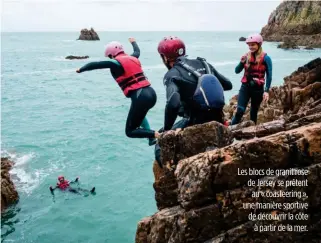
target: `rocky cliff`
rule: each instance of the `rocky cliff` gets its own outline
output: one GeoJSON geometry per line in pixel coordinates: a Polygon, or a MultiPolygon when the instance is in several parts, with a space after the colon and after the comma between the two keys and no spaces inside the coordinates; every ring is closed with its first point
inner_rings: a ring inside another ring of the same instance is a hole
{"type": "Polygon", "coordinates": [[[264,39],[268,41],[286,41],[286,38],[297,45],[313,47],[321,47],[321,1],[284,1],[270,14],[267,25],[263,27],[261,33],[264,39]]]}
{"type": "Polygon", "coordinates": [[[161,156],[164,166],[161,170],[156,162],[153,167],[155,179],[154,186],[156,203],[159,211],[152,215],[141,220],[138,224],[136,235],[136,243],[204,243],[275,242],[290,240],[294,242],[320,242],[321,235],[321,93],[320,59],[315,59],[285,78],[285,84],[278,88],[274,87],[270,99],[270,105],[262,109],[270,115],[261,117],[261,125],[255,126],[250,120],[228,128],[216,122],[199,125],[176,131],[171,131],[162,136],[159,142],[162,148],[161,156]],[[256,174],[239,175],[240,170],[246,171],[250,168],[254,170],[304,168],[309,171],[308,175],[298,175],[294,174],[269,176],[256,174]],[[290,208],[279,210],[256,208],[244,208],[244,203],[305,203],[309,206],[305,208],[290,208]],[[305,197],[296,198],[272,197],[253,197],[254,192],[268,193],[274,190],[288,192],[295,191],[304,193],[305,197]],[[267,181],[308,181],[308,186],[300,184],[289,186],[282,184],[265,184],[252,186],[248,186],[249,179],[267,181]],[[265,219],[249,220],[250,213],[271,215],[275,219],[271,221],[265,219]],[[302,221],[298,219],[291,220],[280,217],[285,214],[308,215],[306,220],[302,221]],[[255,227],[262,229],[269,224],[271,228],[256,232],[255,227]],[[284,232],[273,229],[273,227],[287,227],[284,232]],[[301,232],[298,227],[303,227],[301,232]]]}
{"type": "Polygon", "coordinates": [[[9,171],[12,167],[13,166],[13,162],[12,162],[6,158],[1,158],[1,212],[5,209],[12,204],[16,203],[19,199],[19,197],[14,185],[10,177],[9,171]]]}

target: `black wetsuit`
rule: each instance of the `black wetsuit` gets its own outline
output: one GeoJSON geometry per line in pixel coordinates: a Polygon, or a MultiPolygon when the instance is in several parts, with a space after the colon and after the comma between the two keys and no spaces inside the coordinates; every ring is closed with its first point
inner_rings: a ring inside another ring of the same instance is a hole
{"type": "MultiPolygon", "coordinates": [[[[214,109],[207,111],[202,111],[196,107],[193,100],[193,96],[197,86],[198,81],[197,77],[190,73],[178,64],[176,64],[164,75],[164,84],[166,87],[167,105],[166,103],[165,114],[164,128],[160,129],[160,131],[180,128],[184,128],[191,125],[200,124],[212,121],[217,121],[223,124],[223,109],[214,109]],[[175,124],[174,123],[178,115],[184,118],[175,124]]],[[[221,84],[224,90],[232,90],[232,84],[229,79],[228,79],[218,72],[212,65],[208,63],[209,66],[213,75],[215,75],[221,84]]],[[[206,70],[202,62],[197,59],[187,59],[186,57],[185,62],[201,74],[205,74],[206,70]]],[[[160,165],[160,148],[158,144],[155,147],[155,158],[160,165]]]]}
{"type": "MultiPolygon", "coordinates": [[[[150,109],[156,104],[157,98],[156,94],[154,89],[150,86],[133,91],[128,94],[132,101],[129,113],[127,118],[126,127],[125,131],[127,136],[133,138],[154,138],[155,134],[155,131],[143,128],[139,128],[147,113],[149,109],[150,109]]],[[[124,74],[124,70],[122,66],[118,61],[112,59],[107,61],[93,62],[87,64],[81,68],[80,67],[80,72],[88,71],[96,69],[102,69],[109,68],[112,76],[115,80],[124,74]]],[[[133,42],[132,44],[134,51],[132,56],[139,58],[140,54],[140,50],[136,42],[133,42]]]]}
{"type": "Polygon", "coordinates": [[[65,189],[61,189],[58,185],[60,183],[57,183],[56,187],[52,188],[51,186],[50,189],[51,192],[54,196],[54,190],[56,189],[60,188],[58,189],[65,191],[64,190],[74,193],[78,194],[82,194],[80,192],[90,193],[94,193],[95,192],[95,188],[94,186],[91,190],[80,188],[79,185],[79,181],[77,177],[74,181],[69,182],[69,184],[65,189]],[[77,184],[78,188],[74,188],[70,186],[73,184],[77,184]]]}
{"type": "MultiPolygon", "coordinates": [[[[192,74],[187,71],[182,67],[174,63],[174,66],[164,75],[164,84],[166,87],[167,105],[166,103],[165,113],[164,130],[170,130],[179,114],[190,118],[189,125],[199,124],[215,120],[219,122],[223,123],[222,110],[223,109],[206,111],[202,111],[196,107],[193,100],[193,96],[199,80],[192,74]]],[[[212,65],[208,63],[213,75],[217,77],[224,90],[232,90],[232,83],[225,77],[218,72],[212,65]]],[[[186,63],[194,68],[200,73],[205,75],[206,71],[205,68],[201,61],[197,59],[185,59],[186,63]]]]}

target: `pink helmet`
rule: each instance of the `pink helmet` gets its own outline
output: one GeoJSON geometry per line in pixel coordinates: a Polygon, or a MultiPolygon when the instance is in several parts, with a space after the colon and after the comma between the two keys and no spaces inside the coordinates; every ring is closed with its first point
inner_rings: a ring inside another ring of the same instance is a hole
{"type": "Polygon", "coordinates": [[[108,43],[105,49],[105,55],[106,57],[110,56],[110,55],[114,57],[118,55],[119,53],[124,52],[124,50],[122,44],[116,41],[111,41],[113,42],[108,43]]]}
{"type": "Polygon", "coordinates": [[[263,43],[263,39],[261,35],[259,34],[252,34],[251,36],[250,34],[246,40],[246,43],[256,43],[261,44],[263,43]]]}

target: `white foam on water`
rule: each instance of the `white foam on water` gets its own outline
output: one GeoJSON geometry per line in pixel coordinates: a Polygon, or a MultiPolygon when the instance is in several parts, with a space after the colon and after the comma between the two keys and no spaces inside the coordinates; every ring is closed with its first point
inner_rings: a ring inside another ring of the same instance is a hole
{"type": "Polygon", "coordinates": [[[47,175],[49,171],[41,170],[36,169],[36,170],[31,171],[28,167],[29,162],[35,157],[35,153],[32,153],[21,155],[3,150],[5,151],[1,151],[1,157],[7,157],[12,161],[14,162],[14,165],[10,171],[10,174],[13,181],[18,191],[21,191],[29,195],[34,189],[38,187],[42,179],[47,176],[47,175]]]}
{"type": "Polygon", "coordinates": [[[239,63],[238,61],[228,61],[216,62],[211,62],[209,61],[210,63],[214,63],[212,64],[216,67],[217,66],[224,66],[231,65],[235,65],[239,63]]]}

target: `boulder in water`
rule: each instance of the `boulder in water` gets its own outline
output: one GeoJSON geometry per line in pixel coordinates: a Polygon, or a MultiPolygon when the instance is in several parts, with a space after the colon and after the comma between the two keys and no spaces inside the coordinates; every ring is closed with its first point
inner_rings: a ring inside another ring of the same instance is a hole
{"type": "Polygon", "coordinates": [[[79,37],[78,40],[100,40],[99,36],[98,35],[92,27],[90,30],[86,29],[82,29],[79,37]]]}
{"type": "Polygon", "coordinates": [[[14,163],[7,158],[1,158],[1,212],[11,205],[15,203],[19,200],[19,196],[12,181],[10,177],[9,171],[12,167],[14,163]]]}
{"type": "Polygon", "coordinates": [[[86,59],[90,57],[88,56],[76,56],[70,55],[65,58],[66,59],[72,60],[75,59],[86,59]]]}
{"type": "Polygon", "coordinates": [[[245,37],[241,37],[240,36],[239,41],[246,41],[246,38],[245,37]]]}

